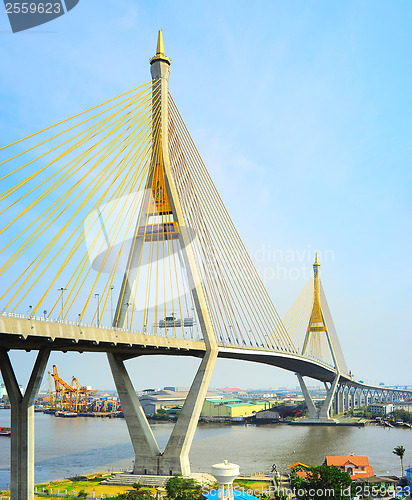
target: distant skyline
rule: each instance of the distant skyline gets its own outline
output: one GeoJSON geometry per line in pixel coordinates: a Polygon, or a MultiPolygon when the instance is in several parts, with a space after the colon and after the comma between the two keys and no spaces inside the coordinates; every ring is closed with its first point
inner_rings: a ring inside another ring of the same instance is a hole
{"type": "MultiPolygon", "coordinates": [[[[411,3],[407,1],[392,2],[350,1],[343,3],[266,0],[254,5],[244,1],[209,2],[120,0],[95,3],[82,0],[72,11],[48,24],[12,35],[4,9],[0,13],[0,52],[3,70],[0,74],[0,129],[2,146],[150,80],[149,59],[154,55],[158,28],[163,28],[166,55],[172,59],[170,90],[226,206],[265,283],[278,312],[282,318],[311,276],[315,251],[319,251],[322,281],[346,361],[356,379],[372,384],[410,384],[412,276],[411,253],[412,174],[411,163],[412,52],[411,3]]],[[[200,360],[145,356],[127,361],[136,389],[170,385],[189,386],[200,360]]],[[[277,368],[238,361],[218,360],[210,385],[250,388],[297,385],[295,374],[277,368]]],[[[105,355],[53,353],[48,368],[56,363],[64,380],[75,375],[82,384],[107,389],[114,386],[105,355]]],[[[25,383],[35,353],[12,352],[20,383],[25,383]]]]}

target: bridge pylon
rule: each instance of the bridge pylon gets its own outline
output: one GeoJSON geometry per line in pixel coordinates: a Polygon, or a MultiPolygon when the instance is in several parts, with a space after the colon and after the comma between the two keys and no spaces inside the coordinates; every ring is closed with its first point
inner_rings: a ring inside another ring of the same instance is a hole
{"type": "Polygon", "coordinates": [[[159,221],[165,213],[173,217],[173,223],[176,228],[186,272],[206,350],[192,384],[180,414],[164,451],[160,450],[129,377],[122,356],[111,353],[107,355],[123,409],[130,436],[135,452],[134,474],[172,475],[179,474],[190,475],[189,452],[218,353],[218,348],[204,292],[191,245],[191,231],[186,225],[182,207],[172,172],[169,158],[168,131],[168,84],[171,62],[165,54],[162,33],[160,29],[158,38],[156,55],[150,60],[153,85],[153,123],[160,121],[160,132],[153,127],[153,138],[151,163],[142,204],[135,232],[135,242],[131,247],[116,310],[113,326],[124,327],[127,321],[127,315],[131,294],[134,289],[145,238],[137,238],[140,229],[139,220],[146,220],[146,227],[159,221]],[[163,199],[161,204],[155,203],[159,198],[163,199]]]}
{"type": "Polygon", "coordinates": [[[321,409],[316,408],[301,374],[296,373],[309,413],[309,419],[331,419],[332,406],[342,372],[346,371],[346,366],[340,344],[337,336],[332,334],[331,330],[326,320],[321,301],[320,266],[317,252],[313,266],[314,276],[313,305],[302,349],[302,355],[309,355],[317,357],[319,360],[322,356],[322,348],[325,344],[324,340],[326,337],[326,344],[330,354],[336,373],[334,378],[328,386],[325,382],[326,393],[326,397],[321,409]]]}

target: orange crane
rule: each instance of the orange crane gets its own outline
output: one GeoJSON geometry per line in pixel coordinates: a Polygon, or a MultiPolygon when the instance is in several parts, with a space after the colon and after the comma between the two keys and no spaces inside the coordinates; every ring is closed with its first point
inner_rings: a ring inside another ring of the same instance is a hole
{"type": "Polygon", "coordinates": [[[55,408],[54,398],[53,394],[51,378],[51,374],[49,370],[48,375],[49,388],[50,400],[50,406],[51,408],[55,408]]]}
{"type": "Polygon", "coordinates": [[[99,392],[95,390],[88,389],[80,384],[77,379],[73,375],[71,385],[65,382],[58,374],[56,365],[53,365],[53,371],[51,375],[53,377],[55,384],[55,409],[59,411],[77,412],[82,411],[87,411],[88,407],[89,394],[99,392]]]}

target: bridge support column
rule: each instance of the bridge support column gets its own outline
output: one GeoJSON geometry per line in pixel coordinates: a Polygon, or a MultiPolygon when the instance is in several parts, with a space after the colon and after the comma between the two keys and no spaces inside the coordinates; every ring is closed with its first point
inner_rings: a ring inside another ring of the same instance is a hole
{"type": "Polygon", "coordinates": [[[361,405],[362,390],[358,388],[355,388],[354,395],[355,393],[355,404],[354,409],[358,409],[361,405]]]}
{"type": "Polygon", "coordinates": [[[197,425],[206,395],[218,353],[217,349],[211,349],[205,353],[191,386],[187,397],[163,454],[159,448],[127,372],[126,368],[121,358],[114,354],[108,354],[109,362],[122,406],[135,454],[134,474],[169,475],[181,474],[190,475],[189,453],[197,425]]]}
{"type": "Polygon", "coordinates": [[[45,349],[40,349],[23,398],[9,357],[6,350],[0,350],[0,368],[10,401],[11,407],[11,476],[10,483],[12,500],[34,500],[34,402],[40,386],[51,350],[45,349]]]}
{"type": "Polygon", "coordinates": [[[122,359],[117,354],[108,353],[107,356],[121,404],[131,440],[134,449],[135,459],[134,472],[140,474],[157,474],[157,467],[153,465],[154,458],[161,455],[158,445],[148,422],[122,359]]]}
{"type": "Polygon", "coordinates": [[[297,374],[298,379],[301,389],[303,395],[308,409],[309,415],[309,419],[318,419],[319,417],[319,412],[315,405],[311,396],[308,390],[305,382],[302,376],[303,375],[297,374]]]}
{"type": "Polygon", "coordinates": [[[350,387],[346,385],[345,384],[343,392],[344,396],[344,412],[347,412],[349,409],[349,403],[350,391],[350,387]]]}
{"type": "Polygon", "coordinates": [[[339,414],[344,412],[344,386],[341,385],[339,388],[338,393],[338,404],[339,414]]]}
{"type": "Polygon", "coordinates": [[[335,378],[331,384],[328,391],[324,402],[322,407],[319,412],[319,418],[326,419],[330,419],[331,417],[331,411],[333,399],[334,398],[339,381],[340,377],[340,376],[339,372],[335,377],[335,378]]]}
{"type": "Polygon", "coordinates": [[[217,357],[218,353],[217,349],[207,350],[194,379],[183,407],[171,435],[162,457],[159,468],[159,473],[165,475],[180,473],[186,475],[190,475],[189,453],[198,422],[203,406],[217,357]]]}
{"type": "Polygon", "coordinates": [[[341,391],[342,389],[342,408],[343,412],[347,411],[347,386],[345,385],[343,385],[341,391]]]}
{"type": "Polygon", "coordinates": [[[355,408],[355,403],[356,389],[351,387],[350,388],[349,390],[351,391],[350,393],[351,397],[350,402],[351,400],[350,410],[353,412],[355,408]]]}

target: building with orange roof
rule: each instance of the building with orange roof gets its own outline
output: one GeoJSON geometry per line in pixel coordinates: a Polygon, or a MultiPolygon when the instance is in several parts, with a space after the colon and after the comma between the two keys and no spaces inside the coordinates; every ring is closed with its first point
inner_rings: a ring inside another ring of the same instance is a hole
{"type": "Polygon", "coordinates": [[[325,461],[328,466],[335,466],[341,470],[349,473],[351,479],[356,480],[360,480],[374,475],[372,466],[369,463],[368,456],[360,456],[350,455],[348,456],[327,456],[325,461]]]}
{"type": "Polygon", "coordinates": [[[306,469],[310,467],[309,466],[304,464],[300,462],[296,462],[296,463],[290,465],[287,467],[291,469],[294,468],[302,468],[306,469]]]}

